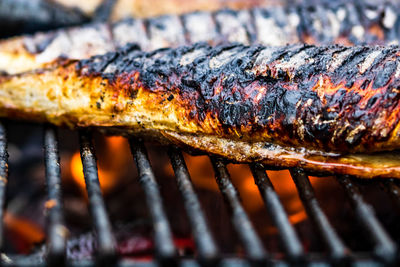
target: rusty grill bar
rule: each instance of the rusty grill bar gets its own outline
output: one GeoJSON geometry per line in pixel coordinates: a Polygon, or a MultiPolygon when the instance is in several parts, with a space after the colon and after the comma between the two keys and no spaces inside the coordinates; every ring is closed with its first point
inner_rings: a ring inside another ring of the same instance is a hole
{"type": "MultiPolygon", "coordinates": [[[[177,255],[169,223],[163,206],[164,204],[143,142],[132,138],[130,142],[132,154],[137,165],[139,181],[146,197],[146,201],[153,223],[154,242],[156,249],[156,260],[158,264],[168,266],[180,264],[184,266],[198,262],[202,266],[214,266],[221,263],[237,266],[274,263],[279,263],[284,265],[309,263],[330,264],[368,263],[372,266],[379,266],[383,264],[398,265],[397,246],[376,217],[371,206],[366,203],[355,180],[348,177],[338,177],[337,181],[340,183],[349,199],[360,225],[368,234],[373,248],[368,253],[368,257],[358,257],[358,254],[350,251],[338,235],[319,204],[307,174],[300,169],[289,170],[295,183],[301,200],[311,221],[315,225],[317,233],[326,244],[328,255],[317,261],[305,252],[276,192],[262,165],[250,163],[250,168],[271,219],[279,231],[281,242],[285,252],[285,259],[276,259],[264,249],[263,245],[242,205],[239,194],[231,181],[225,162],[218,158],[210,157],[215,173],[216,181],[229,209],[232,223],[247,254],[243,257],[226,257],[220,253],[209,228],[193,185],[181,151],[175,147],[168,148],[168,153],[189,220],[198,253],[197,259],[182,259],[177,255]]],[[[95,261],[83,262],[68,262],[65,251],[67,230],[64,224],[61,181],[58,146],[57,129],[51,126],[44,126],[44,144],[48,198],[47,206],[48,240],[47,266],[62,266],[66,265],[77,266],[109,266],[114,264],[122,266],[135,266],[136,262],[131,262],[118,258],[116,251],[111,227],[99,184],[96,159],[90,131],[84,130],[79,132],[83,170],[94,229],[97,233],[98,251],[95,261]]],[[[4,197],[8,174],[8,160],[6,131],[4,125],[0,122],[0,207],[4,206],[4,197]]],[[[378,182],[396,203],[400,203],[399,196],[399,186],[397,182],[390,179],[378,182]]],[[[25,261],[22,256],[17,262],[11,262],[2,255],[2,265],[42,266],[46,263],[25,261]]],[[[153,266],[154,262],[140,262],[139,266],[153,266]]],[[[0,246],[4,240],[0,237],[0,246]]],[[[2,233],[2,223],[0,223],[0,230],[2,233]]]]}
{"type": "Polygon", "coordinates": [[[163,207],[161,196],[149,160],[148,160],[146,148],[140,140],[135,140],[131,139],[130,142],[131,150],[137,166],[139,175],[139,181],[145,193],[146,198],[146,202],[150,211],[153,223],[154,239],[156,247],[156,251],[159,261],[163,264],[175,264],[175,258],[176,252],[169,223],[163,207]]]}
{"type": "Polygon", "coordinates": [[[231,212],[231,221],[240,238],[248,257],[252,262],[260,264],[264,263],[267,257],[267,253],[263,247],[262,243],[258,236],[243,207],[242,207],[238,191],[231,182],[229,173],[224,162],[220,159],[214,157],[210,157],[215,173],[217,183],[228,205],[231,212]]]}
{"type": "Polygon", "coordinates": [[[326,215],[322,210],[315,196],[315,194],[308,177],[301,169],[290,170],[291,175],[295,183],[299,193],[299,195],[304,205],[308,215],[315,225],[318,232],[325,244],[329,251],[331,259],[338,262],[344,261],[348,252],[347,248],[345,246],[328,220],[326,215]]]}
{"type": "Polygon", "coordinates": [[[4,242],[3,237],[3,221],[2,219],[4,214],[5,200],[5,194],[6,186],[8,179],[8,162],[7,141],[6,130],[4,125],[1,121],[0,124],[0,219],[1,217],[0,224],[0,249],[4,248],[3,247],[4,242]]]}
{"type": "Polygon", "coordinates": [[[374,254],[382,260],[389,263],[393,261],[396,256],[397,248],[393,241],[378,220],[375,215],[373,210],[371,206],[364,201],[356,182],[351,181],[348,177],[344,176],[338,179],[345,191],[353,206],[358,219],[360,223],[369,237],[374,247],[374,254]]]}
{"type": "Polygon", "coordinates": [[[189,218],[194,238],[198,249],[199,257],[199,261],[205,265],[212,265],[218,262],[218,249],[212,236],[206,221],[206,219],[201,208],[200,203],[194,190],[189,173],[182,154],[180,150],[175,147],[170,147],[168,151],[172,166],[174,170],[179,190],[184,200],[185,208],[189,218]]]}
{"type": "Polygon", "coordinates": [[[49,227],[48,228],[48,245],[49,249],[48,256],[48,263],[50,266],[65,265],[66,253],[65,254],[66,244],[66,239],[67,231],[64,222],[63,209],[61,191],[61,177],[60,162],[58,148],[58,140],[55,127],[49,126],[44,127],[44,142],[46,173],[46,182],[48,194],[48,203],[52,204],[48,212],[47,218],[49,227]]]}
{"type": "Polygon", "coordinates": [[[287,215],[280,200],[278,195],[275,190],[270,180],[265,171],[265,169],[262,165],[258,164],[252,164],[250,167],[254,177],[256,183],[259,189],[261,195],[264,201],[271,218],[278,229],[279,229],[282,246],[283,245],[289,261],[296,263],[303,263],[304,259],[304,252],[299,239],[293,227],[290,223],[287,215]]]}
{"type": "Polygon", "coordinates": [[[111,224],[108,217],[103,199],[98,176],[97,163],[93,146],[91,133],[84,130],[79,132],[80,146],[80,152],[82,161],[84,176],[89,202],[90,212],[93,220],[94,228],[97,234],[98,249],[96,261],[98,265],[109,266],[115,261],[115,248],[114,241],[111,230],[111,224]]]}

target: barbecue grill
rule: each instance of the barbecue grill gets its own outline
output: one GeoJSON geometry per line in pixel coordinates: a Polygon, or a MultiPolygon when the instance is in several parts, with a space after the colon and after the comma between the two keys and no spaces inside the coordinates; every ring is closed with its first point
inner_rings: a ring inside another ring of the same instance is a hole
{"type": "MultiPolygon", "coordinates": [[[[174,243],[171,225],[175,223],[167,218],[166,207],[170,204],[163,199],[143,141],[138,139],[129,139],[130,146],[138,171],[138,181],[144,193],[148,212],[151,218],[155,252],[153,260],[139,261],[122,257],[117,252],[110,219],[100,187],[95,151],[90,130],[79,130],[80,151],[92,224],[98,246],[97,251],[92,260],[69,260],[66,253],[67,228],[64,218],[65,214],[62,197],[61,175],[57,133],[58,129],[52,126],[44,126],[44,152],[48,205],[46,205],[47,227],[47,253],[44,259],[30,257],[30,255],[1,255],[1,264],[5,266],[97,266],[152,266],[156,265],[209,266],[245,266],[254,265],[263,266],[268,264],[284,266],[309,264],[313,266],[342,265],[395,266],[399,264],[398,249],[400,238],[390,233],[375,213],[374,209],[365,199],[362,189],[363,181],[345,176],[335,178],[347,196],[353,215],[359,222],[343,221],[343,224],[358,224],[370,242],[368,251],[351,250],[329,219],[329,215],[320,204],[308,175],[301,169],[291,169],[290,172],[300,198],[313,227],[313,232],[325,245],[321,253],[308,252],[293,224],[289,219],[289,215],[266,172],[275,166],[265,166],[255,163],[249,164],[255,183],[264,202],[266,210],[272,222],[277,228],[281,244],[283,257],[275,255],[264,246],[263,239],[256,230],[231,179],[227,166],[228,162],[209,154],[215,173],[215,181],[225,202],[234,232],[230,234],[237,236],[244,251],[244,254],[225,254],[218,245],[210,227],[211,218],[206,216],[204,211],[206,207],[200,203],[201,199],[192,181],[181,150],[174,146],[166,147],[175,175],[176,183],[180,193],[176,198],[181,198],[188,218],[196,249],[196,257],[190,258],[180,256],[174,243]]],[[[0,218],[4,215],[8,169],[7,133],[5,125],[0,122],[0,218]]],[[[384,192],[392,201],[394,206],[400,208],[400,182],[392,179],[368,181],[367,186],[384,192]]],[[[0,247],[4,247],[3,228],[3,220],[0,219],[0,247]]]]}
{"type": "MultiPolygon", "coordinates": [[[[48,199],[53,204],[48,206],[47,217],[48,223],[47,232],[48,253],[46,259],[48,266],[62,266],[66,264],[76,266],[89,266],[95,264],[105,266],[116,264],[123,266],[144,266],[182,264],[186,266],[214,266],[219,263],[231,266],[238,266],[274,264],[286,265],[293,264],[303,265],[307,263],[327,265],[332,264],[367,264],[371,266],[396,265],[398,261],[395,237],[390,236],[377,218],[372,207],[365,201],[360,189],[360,180],[348,177],[336,177],[338,181],[347,195],[355,216],[365,232],[371,244],[371,251],[350,251],[327,218],[317,199],[307,174],[301,169],[290,169],[291,175],[308,216],[315,227],[315,232],[325,244],[325,252],[319,255],[306,252],[270,180],[265,171],[265,167],[255,163],[250,165],[254,180],[265,203],[266,209],[271,219],[277,228],[284,253],[284,258],[277,258],[263,247],[262,240],[255,230],[243,206],[238,192],[232,182],[225,161],[210,155],[215,174],[215,179],[229,211],[231,222],[244,250],[246,255],[225,255],[221,253],[212,235],[193,185],[181,151],[175,147],[166,148],[174,171],[176,180],[191,227],[192,234],[195,241],[197,254],[196,258],[181,258],[176,252],[170,227],[164,207],[167,203],[163,202],[156,179],[143,142],[138,139],[129,139],[130,147],[137,166],[139,181],[146,198],[146,202],[152,221],[155,250],[154,260],[141,262],[121,258],[116,252],[113,234],[99,183],[96,159],[90,130],[79,131],[80,151],[93,227],[97,237],[98,249],[93,261],[82,260],[70,262],[66,257],[66,228],[63,217],[61,177],[57,130],[54,126],[44,126],[44,145],[48,199]]],[[[0,123],[0,205],[4,208],[8,169],[8,160],[6,130],[4,125],[0,123]]],[[[374,180],[370,186],[383,189],[393,200],[395,204],[400,205],[400,186],[396,180],[374,180]]],[[[33,262],[29,256],[3,255],[2,264],[6,266],[16,265],[21,266],[42,266],[47,263],[42,261],[33,262]]],[[[0,244],[4,242],[1,237],[0,244]]]]}

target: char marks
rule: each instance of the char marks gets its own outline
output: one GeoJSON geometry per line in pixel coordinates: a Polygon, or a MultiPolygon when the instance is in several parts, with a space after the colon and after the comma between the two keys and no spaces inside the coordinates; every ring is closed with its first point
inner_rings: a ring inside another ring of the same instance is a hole
{"type": "MultiPolygon", "coordinates": [[[[213,13],[207,12],[195,12],[179,16],[171,15],[145,19],[128,19],[112,24],[91,24],[78,28],[63,29],[47,34],[37,34],[33,36],[24,37],[21,41],[24,45],[21,51],[31,64],[23,64],[15,59],[15,52],[5,44],[5,55],[13,60],[12,64],[0,63],[0,70],[10,73],[16,73],[41,67],[60,58],[81,59],[115,50],[129,43],[136,44],[143,50],[148,51],[165,47],[177,47],[183,45],[189,45],[200,41],[215,45],[235,42],[243,44],[280,45],[292,44],[301,42],[315,45],[336,44],[352,45],[357,44],[381,44],[387,41],[397,43],[399,16],[396,9],[397,5],[389,3],[377,4],[374,10],[363,2],[351,3],[338,3],[324,2],[311,6],[303,3],[291,6],[279,6],[238,11],[222,10],[213,13]]],[[[0,53],[4,52],[0,44],[0,53]]]]}
{"type": "Polygon", "coordinates": [[[149,37],[146,29],[148,29],[145,24],[143,20],[139,19],[128,18],[111,25],[111,27],[113,34],[113,40],[114,44],[117,48],[121,48],[130,43],[136,44],[143,49],[149,47],[149,37]]]}
{"type": "Polygon", "coordinates": [[[254,28],[252,23],[251,12],[247,10],[236,11],[230,10],[224,10],[215,13],[214,15],[217,27],[219,30],[219,35],[224,39],[229,42],[236,43],[234,42],[241,43],[247,45],[253,41],[255,35],[254,28]]]}
{"type": "MultiPolygon", "coordinates": [[[[395,110],[399,102],[399,80],[394,77],[398,66],[398,55],[400,51],[397,47],[360,47],[346,48],[339,46],[322,46],[296,45],[278,48],[274,47],[231,45],[212,47],[204,43],[175,49],[162,49],[149,53],[144,53],[132,48],[81,62],[78,71],[87,76],[102,76],[117,88],[122,88],[121,81],[126,82],[126,77],[134,77],[130,81],[131,90],[143,89],[153,93],[170,96],[179,104],[179,108],[188,113],[181,119],[196,124],[206,130],[212,120],[214,129],[223,136],[231,135],[248,140],[257,140],[263,136],[264,140],[280,140],[280,145],[321,147],[326,151],[363,151],[374,148],[370,145],[386,141],[398,124],[399,112],[395,110]],[[337,65],[338,53],[342,57],[337,65]],[[365,70],[361,73],[360,66],[364,66],[365,70]]],[[[137,95],[134,91],[129,95],[137,95]]]]}
{"type": "Polygon", "coordinates": [[[165,47],[176,47],[185,44],[185,39],[184,30],[181,21],[179,17],[175,15],[169,15],[152,19],[147,21],[146,25],[149,26],[147,30],[149,34],[149,46],[144,48],[147,51],[149,51],[165,47]]]}
{"type": "Polygon", "coordinates": [[[191,43],[202,42],[211,42],[218,38],[217,28],[211,13],[209,12],[195,12],[193,13],[186,14],[182,16],[182,20],[185,27],[189,42],[191,43]]]}

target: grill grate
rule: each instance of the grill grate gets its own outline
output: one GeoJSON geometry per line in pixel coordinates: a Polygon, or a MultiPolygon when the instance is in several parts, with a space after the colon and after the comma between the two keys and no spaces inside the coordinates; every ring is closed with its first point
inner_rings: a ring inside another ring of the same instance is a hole
{"type": "Polygon", "coordinates": [[[261,241],[257,235],[255,230],[250,221],[240,201],[239,194],[234,186],[231,182],[229,174],[224,163],[219,159],[211,157],[211,161],[216,174],[216,180],[221,191],[231,211],[231,218],[233,225],[239,236],[242,242],[247,255],[252,262],[259,263],[265,262],[267,255],[261,241]]]}
{"type": "Polygon", "coordinates": [[[168,263],[174,263],[176,252],[169,223],[163,207],[161,196],[149,161],[147,155],[146,149],[142,142],[135,140],[130,140],[131,149],[138,169],[139,177],[139,181],[146,195],[146,202],[150,211],[151,217],[153,222],[154,238],[156,248],[156,252],[160,262],[167,264],[168,263]]]}
{"type": "Polygon", "coordinates": [[[198,250],[199,258],[200,262],[206,265],[214,265],[218,260],[218,250],[215,242],[211,234],[204,215],[200,206],[200,203],[195,193],[182,153],[176,147],[170,147],[168,152],[177,180],[179,190],[184,200],[185,208],[189,218],[195,240],[198,250]]]}
{"type": "Polygon", "coordinates": [[[46,180],[48,196],[48,202],[50,205],[47,217],[48,221],[48,245],[49,249],[48,256],[48,262],[50,266],[64,265],[66,257],[65,253],[66,245],[66,235],[67,231],[64,224],[62,199],[61,192],[61,176],[60,163],[56,130],[54,127],[48,126],[44,130],[45,166],[46,164],[46,180]]]}
{"type": "Polygon", "coordinates": [[[288,256],[288,259],[292,262],[303,262],[304,258],[304,252],[298,237],[293,227],[290,223],[287,215],[284,209],[282,204],[279,199],[279,197],[275,191],[271,182],[265,171],[264,167],[258,164],[252,164],[251,168],[255,181],[259,189],[261,195],[264,201],[269,212],[270,216],[273,220],[280,233],[281,241],[288,256]]]}
{"type": "Polygon", "coordinates": [[[345,246],[328,220],[326,216],[322,210],[315,196],[315,194],[308,177],[302,170],[296,169],[290,171],[292,178],[295,183],[299,193],[301,199],[305,207],[306,211],[308,215],[315,225],[318,232],[324,242],[330,253],[331,259],[335,261],[344,261],[348,253],[348,250],[345,246]]]}
{"type": "Polygon", "coordinates": [[[114,241],[111,230],[111,224],[108,217],[101,191],[98,175],[97,164],[96,160],[90,132],[86,131],[80,131],[79,135],[80,143],[80,151],[82,162],[85,182],[88,195],[90,212],[93,219],[95,231],[96,231],[98,239],[97,240],[98,244],[97,261],[98,265],[110,266],[115,260],[115,248],[114,241]]]}
{"type": "MultiPolygon", "coordinates": [[[[8,179],[8,162],[7,143],[6,130],[3,124],[0,121],[0,218],[3,218],[4,213],[5,201],[5,194],[6,186],[8,179]]],[[[0,219],[0,250],[1,248],[2,250],[4,241],[3,240],[3,221],[4,220],[0,219]]]]}
{"type": "Polygon", "coordinates": [[[360,223],[367,233],[370,239],[374,246],[374,251],[375,255],[385,262],[389,263],[393,261],[396,256],[396,246],[376,217],[373,210],[371,206],[364,202],[363,198],[357,185],[351,181],[348,177],[341,177],[338,180],[342,185],[350,200],[354,208],[357,218],[359,219],[360,223]]]}
{"type": "MultiPolygon", "coordinates": [[[[337,234],[318,203],[312,186],[306,173],[299,169],[289,170],[307,213],[315,227],[317,232],[326,245],[329,256],[317,262],[305,252],[276,192],[263,166],[256,164],[249,165],[268,212],[279,231],[281,240],[286,256],[285,260],[276,260],[265,250],[241,203],[239,194],[232,183],[225,162],[218,158],[210,157],[216,176],[216,181],[229,209],[232,222],[246,253],[245,257],[224,257],[220,254],[209,228],[193,186],[182,154],[178,148],[170,147],[168,153],[189,220],[198,253],[197,260],[202,266],[214,266],[219,262],[233,266],[242,266],[249,263],[263,265],[270,262],[285,264],[303,264],[307,262],[322,264],[347,264],[353,262],[360,264],[367,263],[373,266],[397,263],[397,246],[375,216],[372,208],[364,200],[356,181],[345,176],[337,179],[349,198],[355,214],[361,225],[367,233],[374,248],[365,258],[351,252],[337,234]]],[[[119,265],[130,266],[137,264],[123,259],[118,259],[110,223],[100,188],[95,155],[90,131],[84,130],[79,131],[80,149],[91,214],[98,244],[98,252],[95,262],[67,262],[65,250],[66,244],[66,230],[63,216],[61,178],[58,148],[57,129],[47,125],[44,129],[44,139],[47,189],[48,248],[47,265],[52,266],[75,265],[79,266],[92,264],[109,266],[119,262],[119,265]]],[[[192,265],[196,259],[181,259],[177,256],[168,219],[166,215],[159,189],[143,143],[139,140],[131,139],[130,143],[132,154],[135,160],[139,175],[139,181],[146,197],[146,202],[152,218],[157,262],[162,265],[192,265]]],[[[0,206],[4,206],[5,187],[8,175],[6,131],[4,125],[0,123],[0,206]]],[[[398,182],[388,179],[378,182],[396,202],[400,203],[398,182]]],[[[2,257],[3,265],[42,266],[22,258],[17,262],[11,262],[2,257]]],[[[153,266],[154,262],[142,262],[140,266],[153,266]]],[[[0,234],[0,245],[4,242],[0,234]]],[[[2,231],[2,223],[0,223],[0,231],[2,231]]]]}

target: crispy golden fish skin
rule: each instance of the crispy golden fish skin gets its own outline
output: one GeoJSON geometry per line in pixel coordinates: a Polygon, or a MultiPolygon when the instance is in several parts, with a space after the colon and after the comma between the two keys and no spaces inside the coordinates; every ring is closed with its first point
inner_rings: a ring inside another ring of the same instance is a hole
{"type": "Polygon", "coordinates": [[[100,127],[109,131],[117,131],[127,134],[147,134],[203,151],[223,156],[238,162],[255,161],[285,167],[299,166],[312,171],[350,174],[362,177],[400,177],[400,162],[392,151],[400,148],[399,108],[400,94],[400,49],[396,46],[357,46],[353,47],[296,45],[281,47],[230,45],[213,47],[203,43],[173,49],[162,49],[146,53],[133,46],[86,60],[65,62],[56,67],[10,76],[3,76],[0,80],[0,115],[46,122],[73,127],[100,127]]]}
{"type": "Polygon", "coordinates": [[[230,42],[236,42],[247,45],[256,44],[280,46],[297,43],[304,43],[320,45],[337,44],[353,45],[362,44],[385,44],[397,42],[398,38],[396,23],[399,17],[396,7],[387,3],[379,3],[371,8],[365,7],[360,3],[349,3],[337,4],[328,2],[311,8],[304,4],[300,4],[292,6],[278,6],[235,11],[231,10],[221,10],[214,12],[197,12],[179,15],[170,15],[146,19],[128,19],[113,23],[94,23],[79,27],[63,29],[51,32],[19,37],[0,41],[0,71],[13,74],[44,67],[57,63],[60,59],[84,59],[98,54],[102,54],[112,51],[129,43],[138,44],[142,50],[149,51],[165,47],[175,47],[192,44],[196,42],[207,42],[212,45],[230,42]]]}

